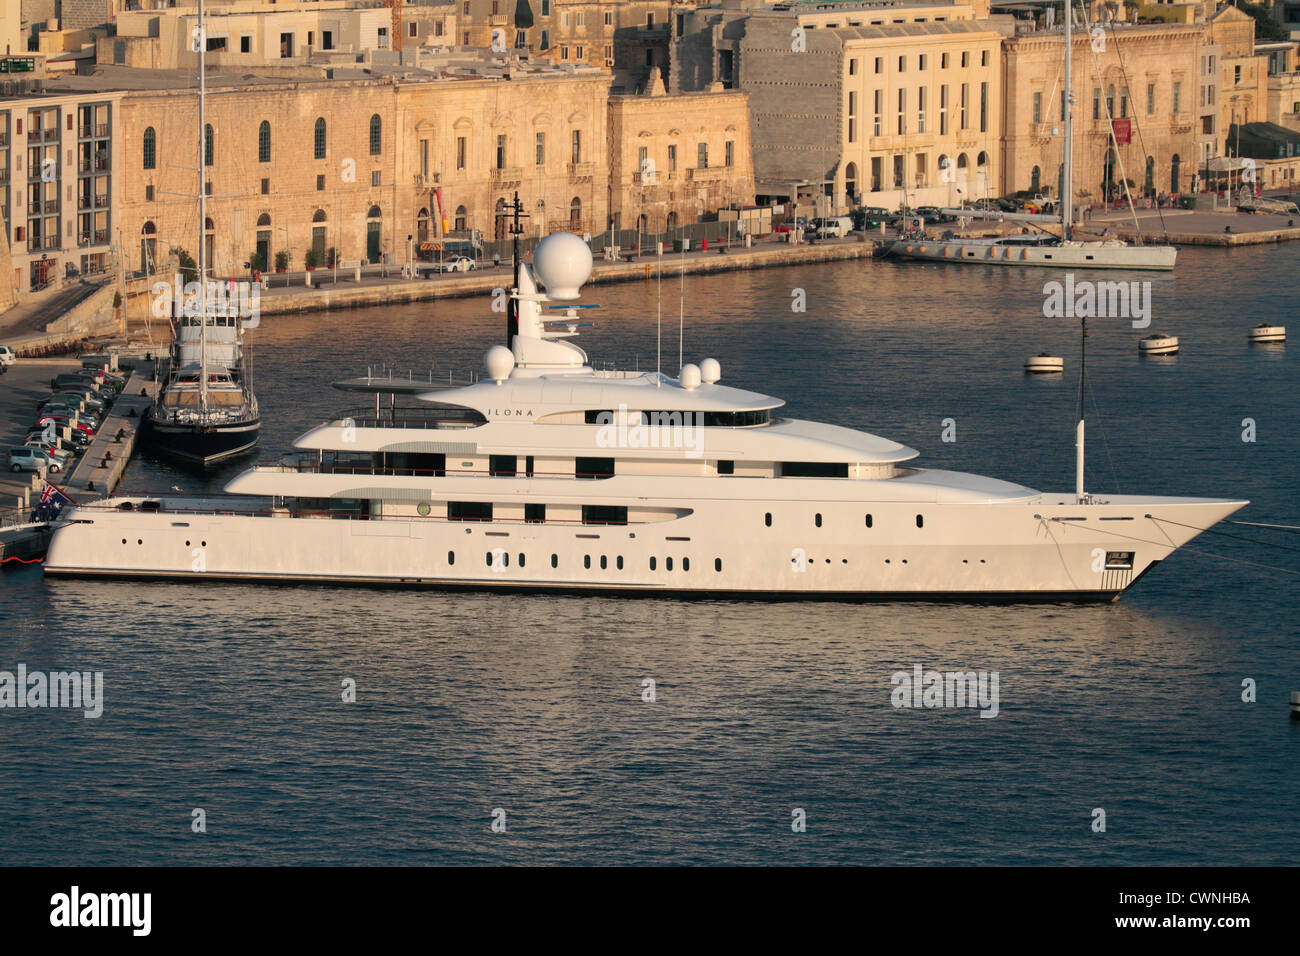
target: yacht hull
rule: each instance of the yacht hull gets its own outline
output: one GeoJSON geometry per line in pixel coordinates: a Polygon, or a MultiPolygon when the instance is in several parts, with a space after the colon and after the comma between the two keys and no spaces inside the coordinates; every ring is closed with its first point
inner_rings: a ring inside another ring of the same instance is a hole
{"type": "Polygon", "coordinates": [[[215,425],[188,425],[160,422],[149,416],[149,444],[156,451],[188,463],[207,466],[238,455],[254,447],[258,440],[260,429],[260,417],[249,421],[215,425]]]}
{"type": "Polygon", "coordinates": [[[1059,246],[1024,246],[983,244],[957,240],[949,241],[924,239],[914,240],[897,240],[889,248],[890,254],[903,259],[938,262],[1007,266],[1082,269],[1104,269],[1172,271],[1175,265],[1177,250],[1171,246],[1094,246],[1087,244],[1059,246]]]}
{"type": "Polygon", "coordinates": [[[116,498],[73,509],[53,537],[43,570],[50,575],[335,584],[788,599],[1015,601],[1106,601],[1116,599],[1144,573],[1194,536],[1247,502],[1206,499],[1125,496],[1080,506],[1067,497],[1045,496],[1008,503],[699,501],[693,513],[669,521],[613,526],[448,521],[435,519],[291,517],[286,513],[245,513],[249,500],[210,498],[196,506],[181,499],[154,499],[159,510],[140,510],[141,498],[116,498]]]}

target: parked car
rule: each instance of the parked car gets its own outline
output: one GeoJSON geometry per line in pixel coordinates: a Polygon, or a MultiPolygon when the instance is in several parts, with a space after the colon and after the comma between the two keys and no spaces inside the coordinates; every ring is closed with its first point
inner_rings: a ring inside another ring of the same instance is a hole
{"type": "MultiPolygon", "coordinates": [[[[68,438],[61,440],[75,447],[79,450],[83,449],[91,443],[91,438],[83,432],[77,429],[70,429],[68,438]]],[[[47,431],[44,426],[34,426],[27,434],[25,441],[36,440],[48,444],[52,433],[47,431]]]]}
{"type": "Polygon", "coordinates": [[[889,211],[882,207],[861,207],[853,212],[852,216],[855,228],[863,230],[878,229],[882,223],[887,223],[891,217],[889,211]]]}
{"type": "Polygon", "coordinates": [[[87,407],[99,411],[106,410],[111,403],[111,397],[97,393],[91,390],[61,389],[53,393],[52,397],[57,398],[72,399],[84,402],[87,407]]]}
{"type": "Polygon", "coordinates": [[[24,442],[24,446],[37,449],[48,456],[59,465],[61,470],[65,470],[72,459],[72,454],[65,450],[59,449],[50,444],[41,441],[37,439],[29,439],[24,442]]]}
{"type": "Polygon", "coordinates": [[[24,446],[10,447],[7,458],[7,464],[11,472],[36,471],[43,467],[47,469],[52,473],[57,473],[62,470],[62,466],[52,460],[49,455],[39,449],[24,446]]]}
{"type": "Polygon", "coordinates": [[[462,272],[467,272],[475,269],[476,265],[475,261],[467,256],[458,256],[452,259],[447,259],[442,262],[440,266],[440,271],[444,273],[462,272]]]}
{"type": "Polygon", "coordinates": [[[39,426],[43,426],[53,421],[57,427],[70,427],[75,431],[79,431],[89,437],[93,435],[96,427],[83,420],[74,423],[70,416],[58,412],[39,416],[35,424],[39,426]]]}
{"type": "Polygon", "coordinates": [[[839,217],[820,217],[813,220],[811,230],[813,236],[819,239],[840,238],[847,235],[853,228],[851,217],[843,216],[839,217]]]}
{"type": "Polygon", "coordinates": [[[0,366],[7,367],[14,364],[16,360],[16,356],[12,349],[6,345],[0,345],[0,366]]]}

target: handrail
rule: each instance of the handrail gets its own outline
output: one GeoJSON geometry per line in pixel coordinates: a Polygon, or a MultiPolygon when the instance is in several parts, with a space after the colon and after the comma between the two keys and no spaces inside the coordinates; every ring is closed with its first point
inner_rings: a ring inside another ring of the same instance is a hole
{"type": "Polygon", "coordinates": [[[76,521],[75,515],[83,512],[164,514],[172,516],[198,515],[205,516],[235,516],[283,518],[346,518],[350,520],[393,521],[438,521],[451,523],[504,524],[515,525],[548,524],[619,527],[653,523],[646,521],[585,521],[581,519],[548,518],[544,520],[487,518],[455,518],[431,515],[372,515],[365,513],[346,511],[293,511],[287,508],[264,510],[216,509],[171,509],[163,507],[146,509],[136,506],[128,509],[106,504],[108,498],[96,502],[76,505],[75,510],[66,508],[63,517],[73,514],[72,521],[76,521]]]}
{"type": "Polygon", "coordinates": [[[439,477],[482,476],[498,478],[522,478],[553,477],[590,480],[596,480],[615,477],[610,473],[562,472],[549,472],[534,470],[530,475],[517,469],[513,472],[488,469],[458,469],[454,468],[422,469],[394,466],[386,467],[337,465],[310,461],[295,465],[282,460],[268,461],[254,464],[256,470],[280,471],[285,473],[361,475],[403,477],[439,477]]]}

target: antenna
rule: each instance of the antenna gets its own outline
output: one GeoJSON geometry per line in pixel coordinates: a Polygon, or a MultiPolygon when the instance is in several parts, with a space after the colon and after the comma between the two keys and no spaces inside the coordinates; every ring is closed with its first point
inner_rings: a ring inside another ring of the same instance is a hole
{"type": "Polygon", "coordinates": [[[509,214],[512,218],[508,226],[512,239],[512,265],[515,296],[509,297],[507,303],[507,333],[506,348],[512,348],[514,338],[519,332],[517,293],[520,287],[522,265],[520,251],[519,238],[523,231],[520,220],[528,215],[522,213],[522,204],[516,190],[511,202],[506,204],[498,215],[505,216],[509,214]]]}
{"type": "MultiPolygon", "coordinates": [[[[657,326],[661,331],[662,321],[662,246],[660,246],[658,260],[657,295],[657,326]]],[[[661,384],[657,381],[657,387],[661,384]]]]}
{"type": "Polygon", "coordinates": [[[204,29],[204,13],[203,0],[198,0],[197,12],[198,16],[197,33],[199,85],[198,116],[199,237],[197,265],[199,291],[198,299],[200,326],[200,413],[206,413],[208,376],[206,347],[207,341],[206,265],[206,173],[205,169],[206,147],[205,99],[206,95],[205,66],[206,39],[204,29]]]}
{"type": "Polygon", "coordinates": [[[684,314],[684,287],[685,265],[685,243],[683,243],[680,261],[679,296],[679,371],[683,364],[684,314]]]}

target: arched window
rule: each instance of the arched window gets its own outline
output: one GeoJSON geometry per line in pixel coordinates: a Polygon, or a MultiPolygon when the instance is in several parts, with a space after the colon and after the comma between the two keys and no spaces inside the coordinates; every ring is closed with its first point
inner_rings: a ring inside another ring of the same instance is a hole
{"type": "Polygon", "coordinates": [[[417,242],[422,244],[427,241],[429,236],[430,216],[427,208],[421,208],[417,215],[417,242]]]}
{"type": "Polygon", "coordinates": [[[1181,161],[1179,154],[1173,154],[1171,164],[1171,193],[1178,193],[1180,190],[1180,183],[1181,161]]]}
{"type": "Polygon", "coordinates": [[[968,169],[969,163],[967,154],[962,153],[958,155],[957,164],[957,168],[960,173],[964,175],[965,171],[968,169]]]}
{"type": "Polygon", "coordinates": [[[454,216],[454,229],[458,231],[466,230],[467,226],[467,209],[463,204],[456,208],[454,216]]]}
{"type": "Polygon", "coordinates": [[[369,209],[367,215],[367,219],[380,219],[382,215],[380,207],[376,205],[372,205],[369,209]]]}
{"type": "Polygon", "coordinates": [[[1113,85],[1108,85],[1106,89],[1106,104],[1107,118],[1112,118],[1116,115],[1114,110],[1115,88],[1113,85]]]}
{"type": "Polygon", "coordinates": [[[576,196],[571,200],[569,214],[569,224],[571,229],[580,229],[582,224],[582,206],[581,199],[576,196]]]}
{"type": "Polygon", "coordinates": [[[369,128],[369,150],[371,155],[380,155],[382,146],[382,122],[381,118],[378,114],[374,114],[370,119],[369,128]]]}
{"type": "Polygon", "coordinates": [[[853,202],[857,194],[858,166],[854,163],[850,163],[846,166],[845,179],[845,191],[849,201],[853,202]]]}
{"type": "Polygon", "coordinates": [[[1031,189],[1036,192],[1040,191],[1041,185],[1041,168],[1037,165],[1032,168],[1031,179],[1031,189]]]}
{"type": "Polygon", "coordinates": [[[678,228],[679,220],[677,212],[673,211],[668,214],[666,220],[666,230],[670,231],[678,228]]]}
{"type": "Polygon", "coordinates": [[[259,126],[258,141],[258,161],[261,163],[269,163],[271,160],[271,128],[269,122],[264,120],[259,126]]]}
{"type": "Polygon", "coordinates": [[[988,156],[987,152],[981,151],[977,157],[977,168],[984,169],[988,166],[988,156]]]}
{"type": "Polygon", "coordinates": [[[148,221],[142,226],[140,243],[141,253],[141,271],[147,275],[157,271],[157,261],[156,257],[157,249],[156,227],[154,222],[148,221]]]}
{"type": "Polygon", "coordinates": [[[215,136],[212,124],[206,124],[204,131],[204,166],[211,166],[214,164],[215,142],[215,136]]]}
{"type": "Polygon", "coordinates": [[[269,214],[262,213],[257,220],[257,227],[269,227],[271,224],[271,219],[269,214]]]}
{"type": "Polygon", "coordinates": [[[1148,156],[1146,159],[1144,183],[1144,195],[1151,195],[1155,193],[1155,161],[1153,156],[1148,156]]]}
{"type": "Polygon", "coordinates": [[[314,213],[312,221],[315,223],[320,223],[328,221],[324,209],[319,209],[314,213]]]}
{"type": "Polygon", "coordinates": [[[319,160],[326,158],[326,123],[323,117],[318,117],[315,122],[314,133],[314,158],[319,160]]]}
{"type": "Polygon", "coordinates": [[[153,127],[149,127],[144,131],[143,138],[143,169],[148,170],[156,169],[156,133],[153,127]]]}

